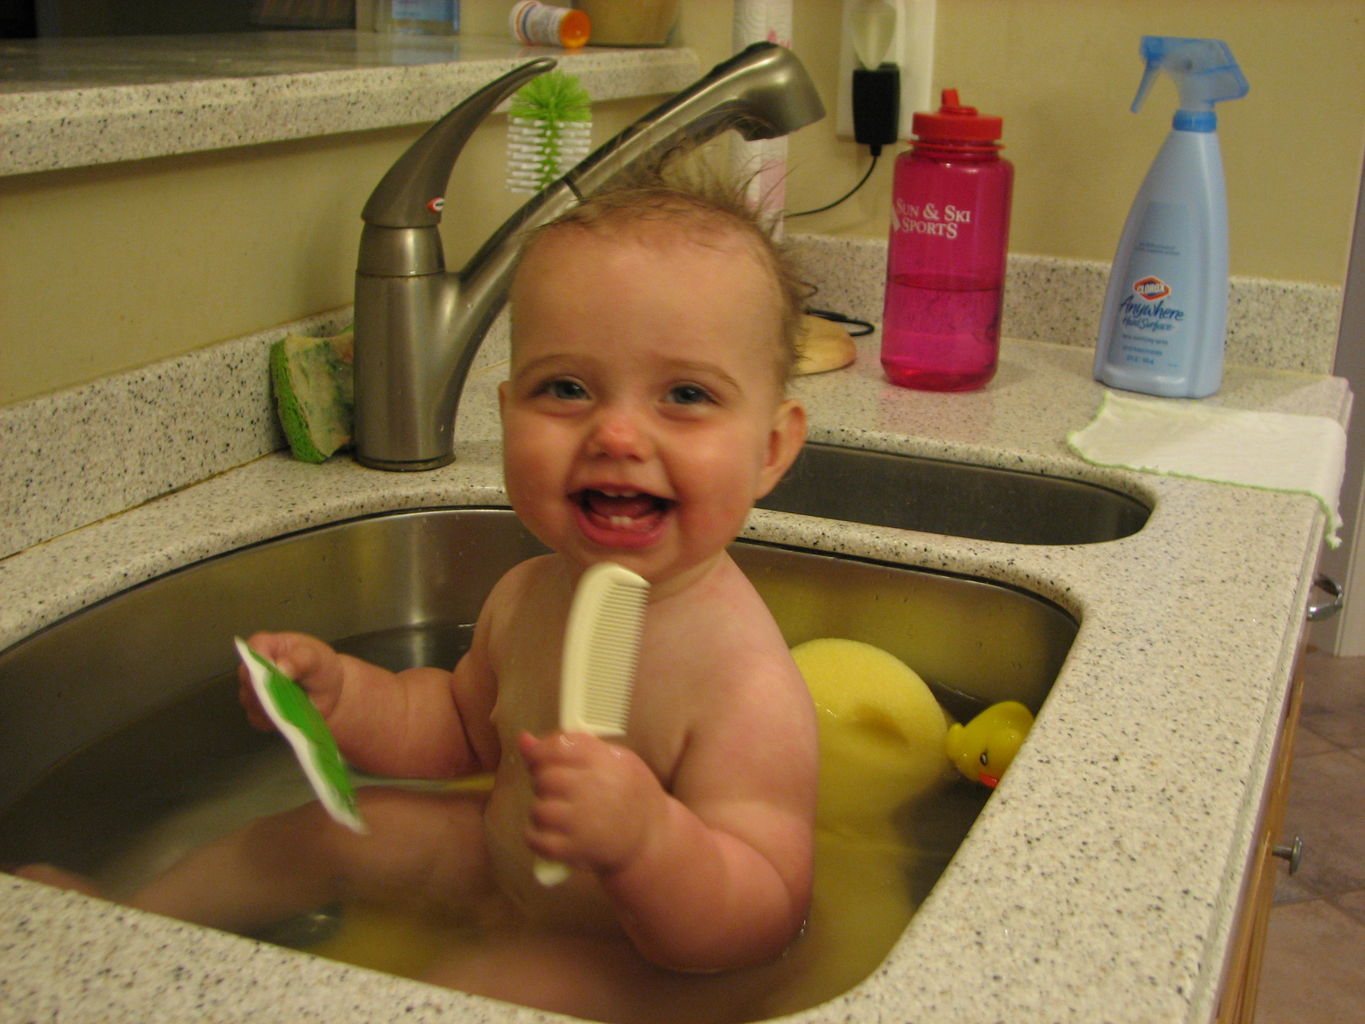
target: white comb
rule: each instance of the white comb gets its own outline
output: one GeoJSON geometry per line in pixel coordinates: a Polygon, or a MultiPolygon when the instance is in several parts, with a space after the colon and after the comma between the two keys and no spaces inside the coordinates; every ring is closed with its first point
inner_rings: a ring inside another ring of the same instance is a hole
{"type": "MultiPolygon", "coordinates": [[[[581,732],[604,738],[624,737],[628,723],[637,661],[650,584],[637,574],[617,564],[606,562],[593,565],[580,578],[568,615],[562,655],[560,695],[560,729],[567,732],[581,732]]],[[[534,866],[535,877],[546,887],[561,883],[569,874],[564,864],[537,859],[534,866]]]]}

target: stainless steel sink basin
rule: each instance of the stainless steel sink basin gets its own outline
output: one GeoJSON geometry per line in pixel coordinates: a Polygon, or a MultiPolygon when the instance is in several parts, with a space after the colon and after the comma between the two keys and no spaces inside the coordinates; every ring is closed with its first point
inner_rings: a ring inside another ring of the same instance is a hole
{"type": "MultiPolygon", "coordinates": [[[[506,509],[435,509],[363,518],[288,536],[200,563],[134,588],[68,618],[0,654],[0,864],[47,860],[118,884],[118,872],[161,870],[130,851],[143,835],[165,833],[172,853],[207,840],[251,816],[299,803],[309,795],[280,738],[250,729],[235,702],[235,658],[230,638],[264,628],[312,631],[361,656],[398,668],[416,664],[453,664],[463,650],[485,594],[509,566],[542,549],[506,509]],[[204,826],[206,805],[218,808],[204,826]]],[[[790,644],[825,635],[859,639],[884,647],[917,669],[952,714],[963,719],[988,703],[1011,697],[1039,709],[1075,637],[1077,623],[1053,604],[1005,586],[933,572],[744,541],[733,551],[772,608],[790,644]]],[[[924,858],[892,876],[911,907],[927,894],[986,800],[987,790],[961,781],[941,798],[909,806],[904,820],[924,858]]],[[[811,998],[824,999],[845,990],[874,968],[906,923],[893,918],[878,946],[811,998]]]]}
{"type": "Polygon", "coordinates": [[[1146,523],[1150,510],[1131,496],[1091,483],[1011,470],[821,444],[807,444],[788,476],[759,504],[763,508],[867,524],[1011,543],[1052,545],[1085,544],[1114,540],[1136,533],[1146,523]]]}

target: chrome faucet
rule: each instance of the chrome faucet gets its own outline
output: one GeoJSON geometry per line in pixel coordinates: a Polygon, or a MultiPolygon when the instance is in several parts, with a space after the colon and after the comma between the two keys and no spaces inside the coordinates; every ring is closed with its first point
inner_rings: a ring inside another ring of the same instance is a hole
{"type": "Polygon", "coordinates": [[[366,466],[388,470],[428,470],[453,460],[454,422],[465,379],[483,337],[506,299],[520,232],[553,219],[603,187],[643,157],[686,140],[702,142],[732,127],[747,139],[776,138],[824,116],[824,108],[801,62],[786,48],[762,42],[742,51],[605,143],[570,172],[538,193],[504,223],[457,273],[446,272],[439,231],[447,182],[460,151],[479,123],[527,80],[556,66],[552,58],[540,58],[510,72],[476,92],[437,122],[393,164],[364,206],[355,295],[355,378],[356,458],[366,466]]]}

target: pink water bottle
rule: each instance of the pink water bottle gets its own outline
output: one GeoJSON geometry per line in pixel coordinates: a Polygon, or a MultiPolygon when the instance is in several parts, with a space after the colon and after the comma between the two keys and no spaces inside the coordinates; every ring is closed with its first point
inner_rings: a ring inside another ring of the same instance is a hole
{"type": "Polygon", "coordinates": [[[887,278],[882,329],[882,366],[894,384],[917,389],[947,391],[980,388],[994,376],[997,363],[1013,177],[1013,165],[999,156],[1002,119],[979,115],[975,108],[960,105],[956,89],[943,90],[940,111],[914,114],[912,149],[900,155],[895,163],[887,278]]]}

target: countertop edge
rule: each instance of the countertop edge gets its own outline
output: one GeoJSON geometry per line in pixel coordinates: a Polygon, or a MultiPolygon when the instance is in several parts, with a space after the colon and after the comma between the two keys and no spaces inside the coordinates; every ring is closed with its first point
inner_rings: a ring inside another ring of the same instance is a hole
{"type": "MultiPolygon", "coordinates": [[[[0,175],[16,175],[416,124],[436,119],[477,88],[530,59],[551,54],[577,75],[596,101],[673,93],[696,79],[702,71],[696,54],[688,48],[659,48],[646,51],[587,47],[577,51],[522,46],[512,40],[480,39],[463,40],[479,56],[460,56],[461,39],[455,37],[450,57],[440,61],[421,51],[422,62],[406,63],[403,56],[419,43],[393,39],[383,51],[391,62],[352,67],[281,69],[269,72],[107,84],[88,80],[57,88],[39,81],[26,93],[9,68],[10,84],[0,96],[0,126],[8,140],[0,157],[0,175]]],[[[366,33],[322,33],[342,37],[365,37],[366,33]]]]}

